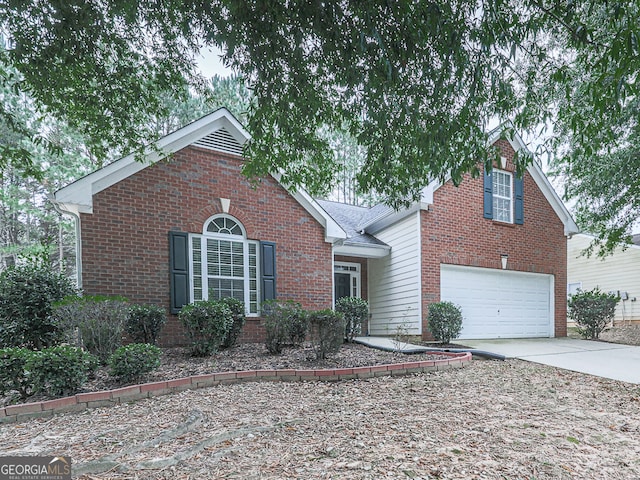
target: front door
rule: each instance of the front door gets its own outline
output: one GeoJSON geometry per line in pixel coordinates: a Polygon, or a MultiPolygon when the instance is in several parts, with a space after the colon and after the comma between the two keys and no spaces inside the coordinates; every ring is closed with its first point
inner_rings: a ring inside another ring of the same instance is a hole
{"type": "Polygon", "coordinates": [[[335,299],[336,301],[343,297],[347,297],[351,296],[351,275],[348,273],[334,273],[335,293],[335,299]]]}

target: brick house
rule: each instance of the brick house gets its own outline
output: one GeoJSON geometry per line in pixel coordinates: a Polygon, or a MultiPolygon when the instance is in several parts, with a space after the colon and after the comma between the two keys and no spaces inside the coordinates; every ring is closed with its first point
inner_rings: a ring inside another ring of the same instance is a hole
{"type": "Polygon", "coordinates": [[[427,337],[426,314],[429,303],[445,298],[461,305],[464,319],[462,338],[561,336],[566,335],[566,237],[578,231],[572,219],[536,163],[530,166],[522,180],[515,178],[512,160],[515,151],[525,147],[518,138],[508,142],[496,139],[504,155],[503,163],[484,178],[468,178],[457,188],[450,183],[432,183],[424,189],[422,202],[399,212],[382,205],[366,208],[313,199],[303,191],[290,192],[273,175],[252,186],[242,174],[242,146],[250,136],[228,111],[222,108],[159,140],[143,164],[130,155],[86,176],[55,193],[54,200],[58,208],[76,218],[78,245],[78,282],[87,294],[122,295],[134,302],[163,305],[172,313],[160,341],[167,346],[184,342],[176,314],[183,304],[199,300],[233,296],[244,301],[248,313],[243,341],[260,341],[263,333],[260,326],[260,303],[271,298],[298,300],[307,309],[331,308],[336,298],[347,295],[367,297],[370,304],[369,334],[392,335],[399,331],[427,337]]]}

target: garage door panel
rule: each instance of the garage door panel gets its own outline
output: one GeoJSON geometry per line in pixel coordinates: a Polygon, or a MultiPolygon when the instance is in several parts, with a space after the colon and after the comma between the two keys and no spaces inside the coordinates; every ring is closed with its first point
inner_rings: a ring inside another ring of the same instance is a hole
{"type": "Polygon", "coordinates": [[[536,337],[550,337],[552,323],[551,300],[552,280],[550,275],[534,274],[473,267],[441,265],[441,299],[451,301],[461,307],[463,318],[463,327],[460,339],[536,337]]]}

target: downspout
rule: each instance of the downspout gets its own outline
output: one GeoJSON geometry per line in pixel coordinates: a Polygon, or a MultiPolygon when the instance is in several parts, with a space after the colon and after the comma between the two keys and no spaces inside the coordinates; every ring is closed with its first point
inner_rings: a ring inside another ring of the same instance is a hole
{"type": "Polygon", "coordinates": [[[69,216],[74,219],[75,235],[76,272],[76,281],[78,289],[82,289],[82,256],[81,233],[81,223],[79,214],[63,208],[61,204],[57,202],[53,196],[49,196],[49,199],[57,212],[63,216],[69,216]]]}

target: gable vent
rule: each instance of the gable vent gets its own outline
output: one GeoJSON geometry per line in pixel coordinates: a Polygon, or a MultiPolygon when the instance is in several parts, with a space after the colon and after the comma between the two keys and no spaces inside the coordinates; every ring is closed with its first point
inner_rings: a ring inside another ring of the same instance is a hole
{"type": "Polygon", "coordinates": [[[194,146],[202,147],[227,153],[242,156],[243,150],[242,145],[224,128],[222,128],[200,139],[193,143],[194,146]]]}

